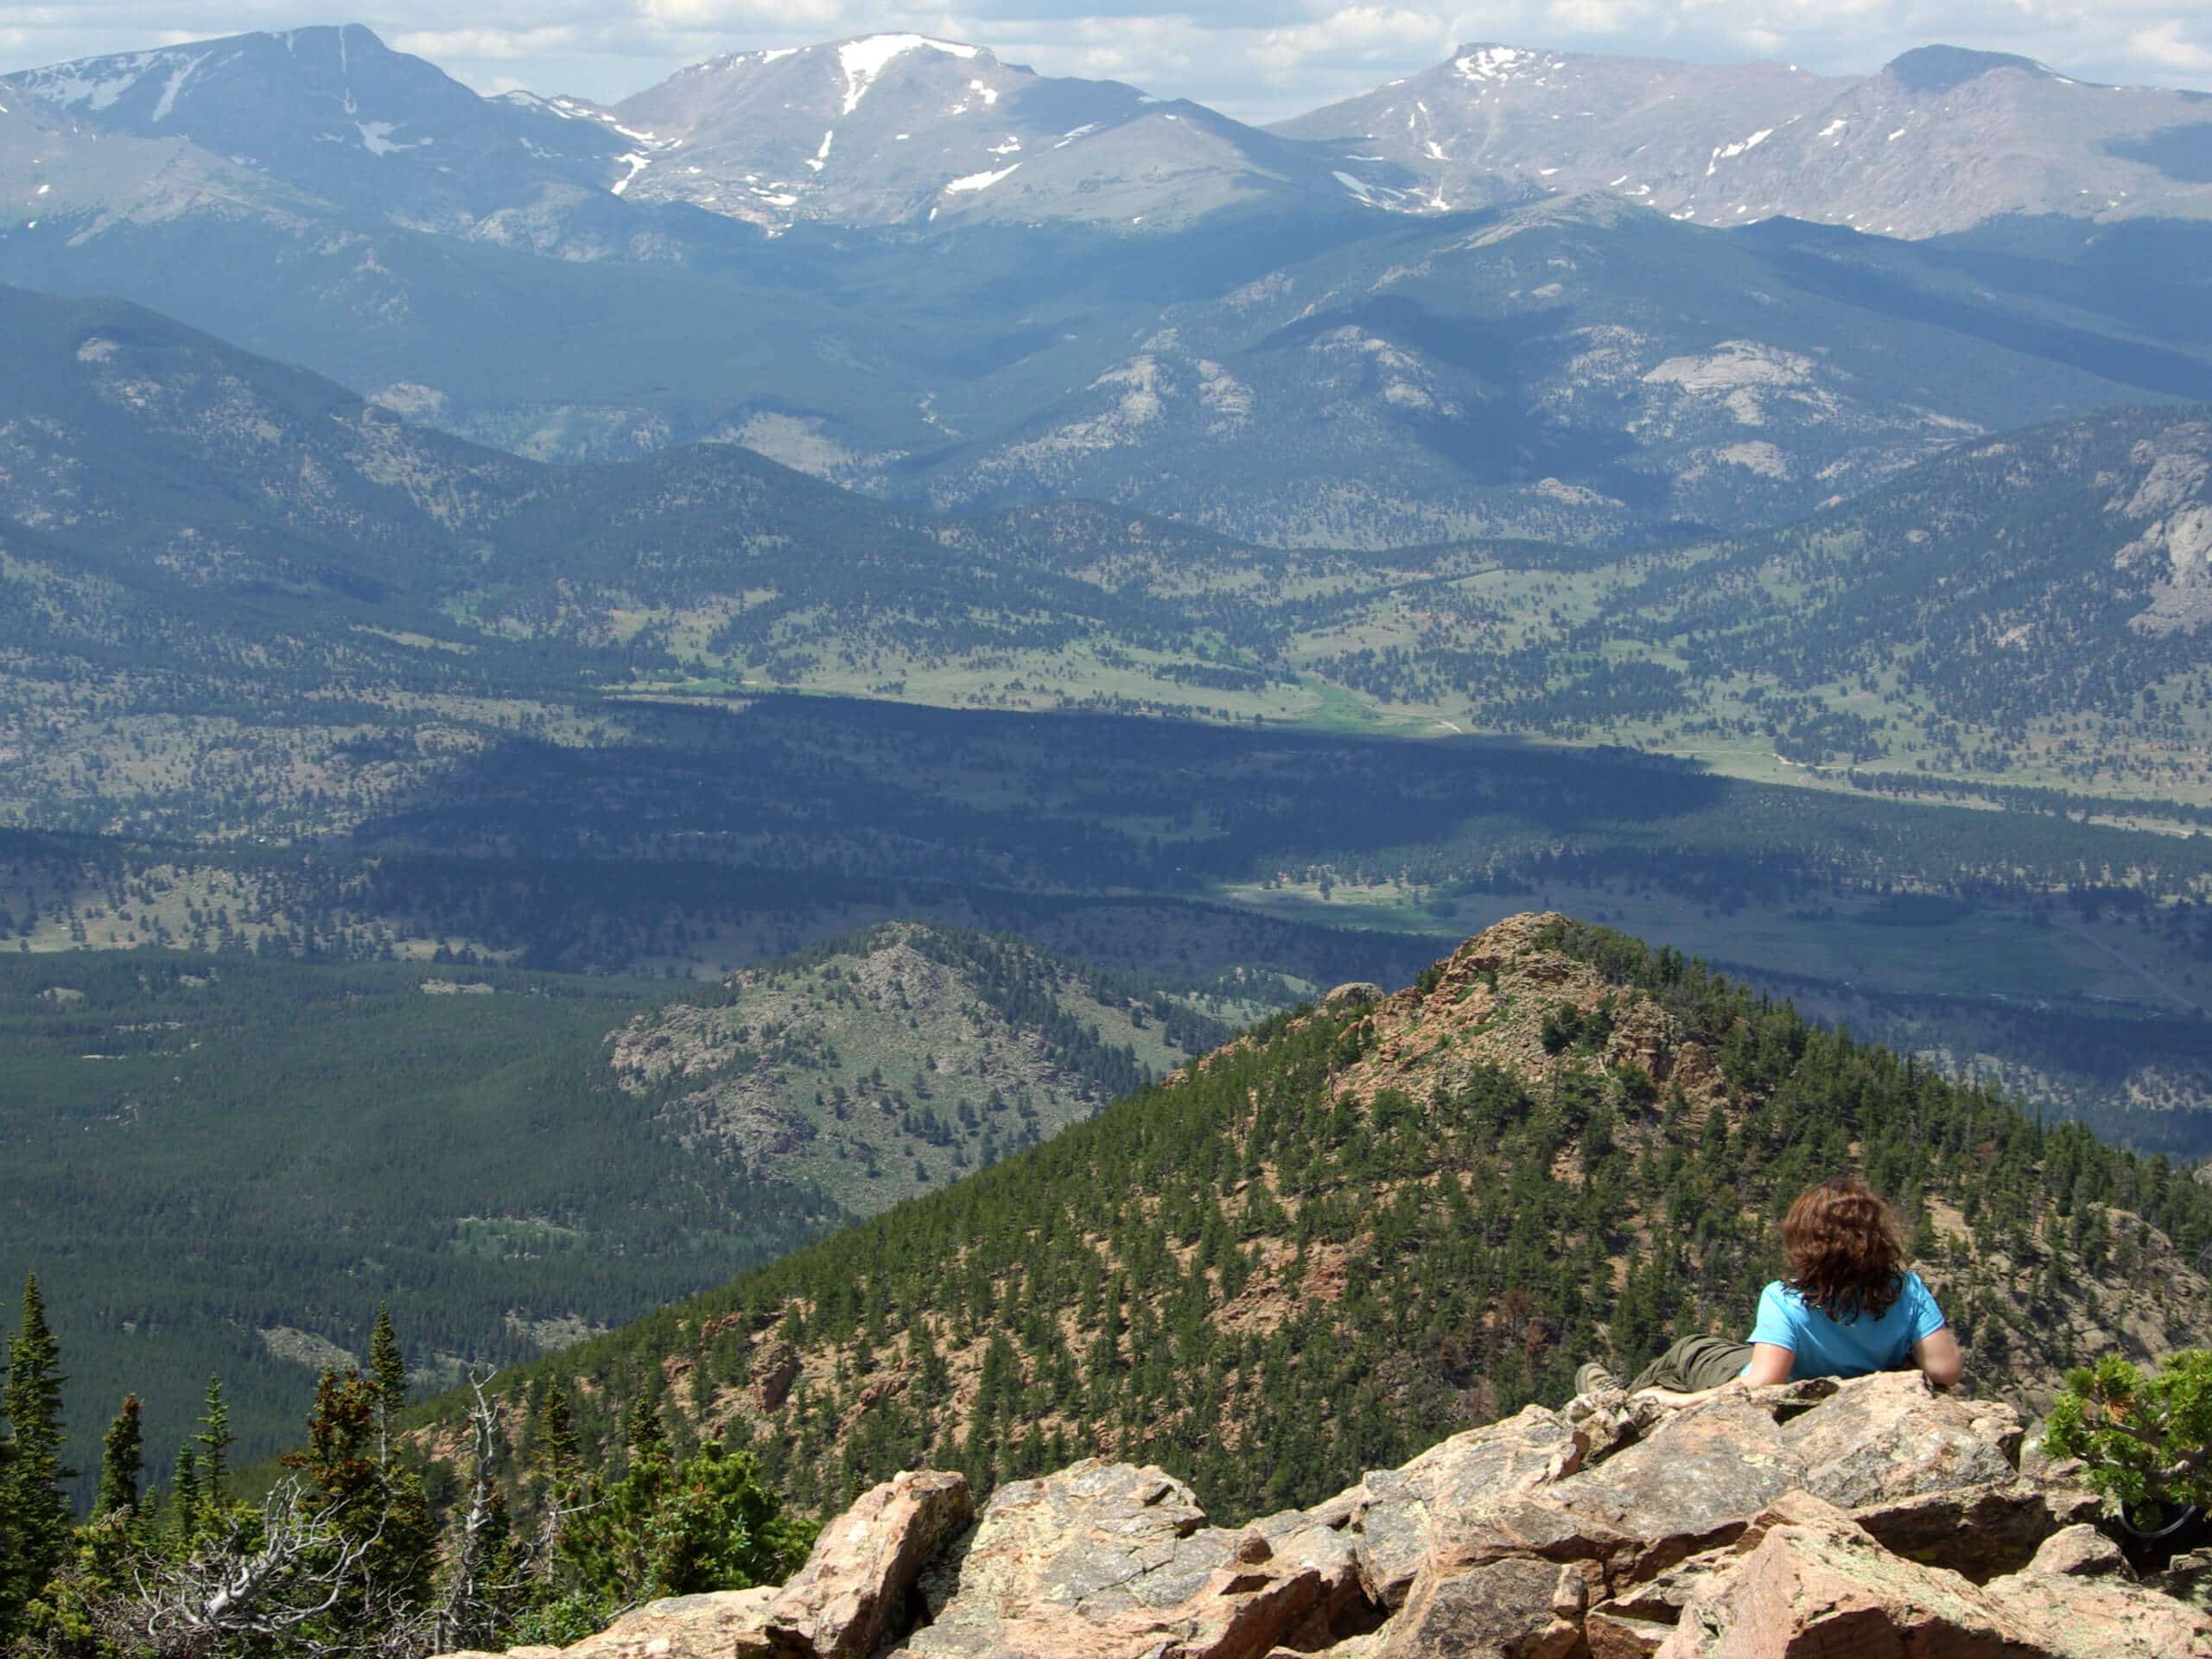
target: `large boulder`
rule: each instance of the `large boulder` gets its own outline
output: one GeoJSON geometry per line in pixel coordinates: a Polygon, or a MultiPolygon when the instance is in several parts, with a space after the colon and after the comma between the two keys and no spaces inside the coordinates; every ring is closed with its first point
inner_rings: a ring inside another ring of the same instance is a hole
{"type": "Polygon", "coordinates": [[[631,1610],[605,1630],[564,1649],[527,1647],[511,1649],[509,1654],[532,1659],[559,1654],[562,1659],[728,1659],[738,1640],[758,1630],[766,1606],[778,1592],[772,1586],[733,1592],[719,1592],[664,1599],[631,1610]]]}
{"type": "MultiPolygon", "coordinates": [[[[1158,1470],[1088,1460],[1055,1476],[1010,1484],[994,1495],[970,1535],[922,1585],[932,1621],[908,1638],[907,1659],[1261,1659],[1283,1635],[1304,1624],[1331,1594],[1317,1539],[1280,1555],[1262,1530],[1211,1529],[1188,1489],[1158,1470]]],[[[1351,1570],[1347,1553],[1336,1564],[1340,1575],[1351,1570]]]]}
{"type": "Polygon", "coordinates": [[[924,1566],[973,1518],[973,1504],[966,1478],[957,1472],[906,1471],[870,1491],[822,1532],[806,1564],[768,1603],[759,1631],[740,1633],[734,1646],[740,1659],[868,1659],[906,1623],[906,1604],[924,1566]]]}
{"type": "Polygon", "coordinates": [[[2117,1572],[2098,1554],[2085,1563],[2070,1550],[2039,1567],[1992,1580],[1986,1588],[1990,1598],[2034,1633],[2045,1652],[2068,1659],[2212,1659],[2212,1617],[2202,1609],[2127,1580],[2124,1566],[2117,1572]]]}
{"type": "Polygon", "coordinates": [[[1353,1536],[1348,1526],[1355,1497],[1348,1493],[1309,1512],[1287,1511],[1253,1522],[1248,1532],[1266,1544],[1271,1559],[1283,1567],[1313,1571],[1318,1577],[1319,1597],[1298,1626],[1278,1639],[1307,1653],[1332,1645],[1333,1639],[1370,1624],[1379,1615],[1365,1594],[1353,1536]]]}
{"type": "Polygon", "coordinates": [[[1954,1659],[2028,1659],[2036,1651],[2027,1634],[1963,1577],[1892,1556],[1844,1512],[1798,1492],[1744,1536],[1758,1540],[1731,1566],[1711,1573],[1684,1608],[1675,1630],[1656,1650],[1657,1659],[1815,1659],[1815,1656],[1924,1654],[1954,1659]]]}
{"type": "Polygon", "coordinates": [[[2005,1404],[1967,1401],[1935,1389],[1917,1370],[1878,1374],[1849,1381],[1818,1407],[1780,1425],[1779,1440],[1804,1466],[1803,1489],[1848,1510],[1938,1492],[2012,1482],[2016,1478],[2023,1430],[2016,1411],[2005,1404]]]}
{"type": "Polygon", "coordinates": [[[2130,1580],[2135,1577],[2119,1544],[2092,1525],[2081,1522],[2067,1527],[2043,1541],[2025,1570],[2035,1574],[2090,1577],[2111,1576],[2130,1580]]]}
{"type": "Polygon", "coordinates": [[[1841,1655],[1939,1655],[1963,1659],[2212,1659],[2212,1618],[2110,1573],[2083,1573],[2072,1569],[2094,1547],[2052,1552],[2046,1567],[1976,1586],[1963,1575],[1897,1557],[1845,1513],[1801,1491],[1754,1519],[1739,1539],[1736,1560],[1709,1573],[1656,1653],[1656,1659],[1832,1659],[1841,1655]]]}
{"type": "Polygon", "coordinates": [[[1578,1460],[1586,1441],[1559,1414],[1532,1405],[1511,1419],[1446,1439],[1397,1471],[1370,1472],[1357,1490],[1350,1520],[1361,1581],[1370,1600],[1389,1609],[1402,1605],[1418,1573],[1436,1552],[1440,1528],[1453,1524],[1498,1498],[1541,1485],[1562,1467],[1578,1460]]]}
{"type": "Polygon", "coordinates": [[[1803,1483],[1803,1462],[1784,1446],[1774,1410],[1747,1396],[1724,1396],[1666,1420],[1644,1440],[1555,1485],[1546,1497],[1568,1513],[1638,1541],[1627,1575],[1637,1579],[1649,1577],[1696,1553],[1732,1541],[1760,1507],[1803,1483]]]}
{"type": "Polygon", "coordinates": [[[1475,1656],[1511,1656],[1511,1659],[1567,1659],[1582,1648],[1587,1586],[1577,1569],[1535,1558],[1507,1556],[1449,1576],[1425,1575],[1370,1649],[1376,1659],[1475,1659],[1475,1656]]]}
{"type": "Polygon", "coordinates": [[[2024,1481],[1996,1485],[1956,1488],[1853,1509],[1852,1516],[1891,1551],[1923,1564],[1944,1567],[1979,1581],[2022,1570],[2051,1535],[2096,1517],[2105,1509],[2102,1501],[2088,1491],[2068,1488],[2047,1489],[2024,1481]]]}

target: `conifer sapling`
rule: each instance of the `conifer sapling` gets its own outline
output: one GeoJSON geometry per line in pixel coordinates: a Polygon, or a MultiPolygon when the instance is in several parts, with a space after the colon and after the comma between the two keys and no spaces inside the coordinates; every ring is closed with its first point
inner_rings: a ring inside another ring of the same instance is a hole
{"type": "Polygon", "coordinates": [[[2133,1363],[2113,1355],[2069,1375],[2066,1390],[2053,1405],[2043,1446],[2050,1456],[2081,1458],[2088,1465],[2084,1477],[2091,1486],[2121,1503],[2136,1525],[2154,1528],[2168,1521],[2174,1506],[2212,1507],[2212,1351],[2184,1350],[2171,1355],[2159,1372],[2147,1380],[2133,1363]]]}

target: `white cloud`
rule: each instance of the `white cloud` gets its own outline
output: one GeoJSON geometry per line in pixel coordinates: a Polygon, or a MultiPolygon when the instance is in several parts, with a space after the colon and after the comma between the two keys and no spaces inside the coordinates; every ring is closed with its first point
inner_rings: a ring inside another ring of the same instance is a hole
{"type": "Polygon", "coordinates": [[[389,43],[397,50],[444,63],[455,60],[506,62],[560,55],[582,44],[574,27],[556,27],[515,30],[486,28],[409,31],[391,35],[389,43]]]}
{"type": "Polygon", "coordinates": [[[1351,5],[1302,24],[1264,30],[1247,55],[1273,79],[1284,79],[1320,57],[1369,61],[1382,59],[1402,62],[1410,53],[1426,60],[1440,60],[1452,47],[1451,19],[1434,13],[1370,5],[1351,5]]]}
{"type": "MultiPolygon", "coordinates": [[[[2131,35],[2128,41],[2133,53],[2145,60],[2175,71],[2202,74],[2212,72],[2212,45],[2184,38],[2182,21],[2171,20],[2131,35]]],[[[2212,27],[2199,26],[2203,40],[2212,40],[2212,27]]]]}

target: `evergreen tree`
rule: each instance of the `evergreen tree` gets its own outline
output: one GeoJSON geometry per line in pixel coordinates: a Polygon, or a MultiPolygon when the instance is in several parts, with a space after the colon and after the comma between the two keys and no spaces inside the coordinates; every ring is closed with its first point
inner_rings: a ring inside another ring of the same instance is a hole
{"type": "Polygon", "coordinates": [[[140,1481],[143,1464],[140,1400],[134,1395],[126,1396],[103,1439],[99,1482],[92,1512],[95,1519],[138,1507],[140,1481]]]}
{"type": "Polygon", "coordinates": [[[180,1446],[173,1467],[171,1483],[171,1510],[179,1546],[188,1546],[198,1532],[201,1517],[198,1460],[191,1444],[180,1446]]]}
{"type": "Polygon", "coordinates": [[[7,1607],[9,1564],[18,1559],[20,1540],[12,1508],[9,1502],[15,1452],[5,1414],[3,1399],[0,1399],[0,1641],[6,1641],[11,1633],[7,1607]]]}
{"type": "Polygon", "coordinates": [[[709,1443],[678,1464],[658,1405],[649,1397],[637,1401],[626,1418],[628,1459],[625,1472],[572,1516],[562,1541],[556,1605],[562,1620],[585,1623],[639,1600],[779,1581],[803,1561],[817,1529],[782,1516],[780,1497],[760,1482],[753,1457],[709,1443]]]}
{"type": "Polygon", "coordinates": [[[227,1469],[226,1454],[234,1440],[229,1427],[229,1415],[219,1376],[210,1375],[199,1433],[193,1439],[201,1450],[198,1463],[200,1493],[202,1503],[211,1513],[219,1512],[224,1501],[223,1485],[227,1469]]]}
{"type": "Polygon", "coordinates": [[[78,1472],[60,1464],[64,1438],[59,1346],[47,1321],[35,1274],[27,1278],[20,1329],[9,1344],[6,1382],[0,1389],[0,1409],[10,1430],[4,1487],[0,1489],[0,1535],[10,1546],[0,1560],[0,1638],[10,1637],[19,1629],[26,1605],[39,1594],[64,1555],[71,1517],[61,1484],[78,1472]]]}
{"type": "Polygon", "coordinates": [[[379,1465],[388,1466],[391,1459],[391,1424],[405,1405],[408,1389],[405,1363],[386,1304],[378,1306],[370,1345],[369,1372],[377,1396],[377,1424],[379,1465]]]}
{"type": "Polygon", "coordinates": [[[342,1535],[363,1546],[362,1581],[340,1602],[340,1609],[357,1617],[365,1611],[370,1587],[385,1610],[420,1601],[429,1592],[435,1563],[435,1523],[420,1482],[412,1473],[387,1465],[378,1450],[383,1395],[376,1382],[357,1370],[326,1370],[321,1376],[307,1429],[307,1450],[285,1455],[283,1463],[305,1473],[318,1490],[342,1535]]]}
{"type": "Polygon", "coordinates": [[[581,1444],[566,1394],[556,1379],[547,1386],[537,1411],[539,1433],[537,1446],[543,1474],[556,1494],[570,1490],[581,1471],[582,1463],[581,1444]]]}

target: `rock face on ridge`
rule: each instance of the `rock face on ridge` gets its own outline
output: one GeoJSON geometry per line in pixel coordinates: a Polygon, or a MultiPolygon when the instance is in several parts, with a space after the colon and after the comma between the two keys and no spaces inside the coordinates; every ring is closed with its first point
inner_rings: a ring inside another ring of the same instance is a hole
{"type": "Polygon", "coordinates": [[[780,1592],[747,1591],[655,1605],[566,1652],[567,1659],[1288,1659],[1298,1654],[1345,1659],[1802,1659],[1847,1653],[2002,1656],[2006,1659],[2168,1659],[2212,1655],[2212,1616],[2155,1582],[2138,1583],[2117,1550],[2082,1518],[2098,1506],[2087,1493],[2019,1475],[2020,1420],[2010,1407],[1942,1395],[1915,1372],[1745,1391],[1672,1414],[1611,1391],[1463,1433],[1318,1506],[1229,1529],[1211,1526],[1188,1489],[1158,1469],[1089,1459],[1052,1475],[1002,1485],[967,1527],[967,1487],[958,1476],[908,1472],[868,1493],[825,1532],[806,1568],[780,1592]],[[1995,1504],[2018,1522],[1996,1542],[1967,1519],[1995,1504]],[[1898,1531],[1897,1518],[1934,1507],[1954,1524],[1898,1531]]]}

